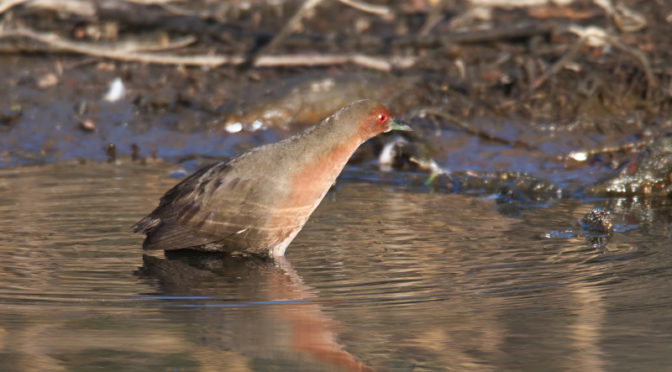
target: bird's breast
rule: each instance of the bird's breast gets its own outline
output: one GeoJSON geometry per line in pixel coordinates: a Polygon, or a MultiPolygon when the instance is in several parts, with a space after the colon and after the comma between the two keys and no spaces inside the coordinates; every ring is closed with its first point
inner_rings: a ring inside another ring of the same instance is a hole
{"type": "Polygon", "coordinates": [[[359,144],[353,140],[340,144],[304,163],[289,177],[287,197],[277,202],[273,216],[269,220],[269,227],[276,232],[275,245],[282,244],[294,237],[306,222],[330,188],[352,154],[359,144]]]}

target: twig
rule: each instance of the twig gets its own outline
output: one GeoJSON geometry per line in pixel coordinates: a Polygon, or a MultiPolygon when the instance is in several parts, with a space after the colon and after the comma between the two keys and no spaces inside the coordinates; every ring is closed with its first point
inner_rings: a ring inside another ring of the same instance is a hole
{"type": "Polygon", "coordinates": [[[544,73],[544,74],[535,80],[532,85],[532,90],[535,90],[540,87],[543,83],[554,75],[558,73],[561,69],[575,58],[584,44],[584,40],[580,38],[570,49],[570,50],[548,69],[544,73]]]}
{"type": "Polygon", "coordinates": [[[646,94],[648,98],[652,89],[657,86],[657,80],[652,71],[649,60],[643,52],[629,47],[621,42],[618,38],[610,35],[603,29],[595,26],[585,27],[572,25],[566,30],[579,36],[579,40],[575,43],[569,51],[548,70],[532,84],[532,89],[537,89],[549,78],[559,72],[565,65],[576,57],[581,47],[588,45],[598,47],[610,44],[637,59],[645,74],[647,81],[647,87],[646,94]]]}
{"type": "Polygon", "coordinates": [[[264,54],[266,51],[273,50],[277,44],[281,42],[285,37],[295,29],[305,14],[317,6],[322,0],[307,0],[301,7],[283,27],[270,42],[252,54],[250,58],[252,64],[256,64],[258,57],[264,54]]]}
{"type": "MultiPolygon", "coordinates": [[[[269,43],[255,51],[252,52],[250,58],[250,63],[256,66],[261,56],[272,50],[292,32],[296,29],[298,25],[305,15],[321,3],[323,0],[306,0],[303,4],[277,34],[272,39],[269,43]]],[[[359,10],[384,16],[392,14],[389,7],[373,5],[354,0],[338,0],[342,3],[359,10]]]]}
{"type": "MultiPolygon", "coordinates": [[[[103,47],[90,43],[74,42],[63,39],[54,34],[39,33],[25,28],[19,28],[10,30],[0,30],[0,38],[15,37],[26,37],[46,44],[57,49],[80,54],[123,61],[171,65],[204,66],[214,67],[222,65],[239,65],[245,63],[245,58],[241,56],[207,55],[184,56],[155,53],[143,53],[138,51],[140,46],[130,47],[103,47]]],[[[329,65],[351,63],[378,70],[388,71],[394,68],[409,68],[415,63],[415,57],[377,57],[358,54],[345,54],[343,55],[286,55],[260,56],[254,65],[258,67],[285,66],[308,66],[329,65]]],[[[184,45],[192,40],[187,37],[160,47],[164,49],[184,45]]],[[[158,46],[146,46],[142,48],[158,48],[158,46]]]]}
{"type": "Polygon", "coordinates": [[[556,156],[556,160],[561,161],[565,161],[571,158],[580,162],[585,161],[595,155],[602,154],[612,154],[618,152],[626,152],[631,150],[638,149],[651,145],[653,139],[646,139],[637,141],[614,146],[607,146],[595,149],[588,149],[571,151],[570,153],[556,156]]]}
{"type": "Polygon", "coordinates": [[[544,35],[553,33],[557,26],[555,22],[550,21],[548,22],[536,22],[531,24],[508,26],[504,26],[486,30],[471,31],[451,33],[430,33],[425,36],[407,35],[397,36],[391,39],[392,46],[402,47],[411,46],[429,48],[453,44],[478,44],[500,42],[515,39],[528,38],[539,35],[544,35]]]}
{"type": "Polygon", "coordinates": [[[518,140],[511,141],[505,138],[494,135],[481,130],[472,128],[469,124],[450,114],[437,109],[428,108],[420,110],[420,113],[436,116],[448,120],[452,122],[470,134],[475,135],[483,139],[508,145],[515,147],[521,147],[530,150],[538,149],[537,148],[525,142],[518,140]]]}
{"type": "Polygon", "coordinates": [[[387,7],[382,5],[374,5],[355,0],[338,0],[343,4],[347,5],[361,11],[369,13],[376,14],[382,16],[387,16],[392,14],[391,10],[387,7]]]}
{"type": "Polygon", "coordinates": [[[142,5],[161,5],[169,3],[181,1],[179,0],[125,0],[126,2],[139,4],[142,5]]]}
{"type": "Polygon", "coordinates": [[[205,66],[215,67],[220,65],[229,64],[240,64],[244,62],[244,58],[236,56],[203,55],[189,56],[182,56],[156,53],[152,54],[126,50],[126,49],[119,50],[88,43],[76,42],[65,40],[53,34],[47,34],[35,32],[31,30],[23,28],[8,30],[0,30],[0,38],[7,37],[26,37],[66,51],[87,55],[107,58],[124,61],[174,65],[205,66]]]}
{"type": "Polygon", "coordinates": [[[407,68],[412,66],[416,60],[414,57],[406,57],[392,58],[376,57],[358,54],[346,54],[342,55],[288,55],[260,56],[255,63],[255,67],[288,66],[311,66],[330,65],[351,63],[377,70],[388,71],[394,68],[407,68]]]}
{"type": "Polygon", "coordinates": [[[437,25],[442,22],[445,18],[443,11],[442,4],[440,3],[434,6],[427,16],[426,20],[418,33],[419,36],[423,37],[427,37],[434,28],[437,25]]]}
{"type": "Polygon", "coordinates": [[[196,37],[191,35],[171,40],[167,43],[162,43],[143,41],[130,40],[118,43],[118,50],[120,51],[124,50],[128,52],[140,52],[159,51],[177,49],[190,45],[197,41],[196,37]]]}
{"type": "Polygon", "coordinates": [[[30,0],[4,0],[0,1],[0,14],[4,13],[4,12],[13,7],[29,1],[30,0]]]}
{"type": "Polygon", "coordinates": [[[648,85],[647,92],[651,89],[657,86],[657,80],[651,69],[649,60],[645,54],[639,50],[629,47],[621,42],[620,39],[609,34],[603,29],[595,26],[583,27],[576,25],[572,25],[567,30],[579,36],[584,43],[593,46],[601,46],[608,43],[625,52],[635,58],[641,65],[646,76],[648,85]]]}
{"type": "Polygon", "coordinates": [[[59,13],[67,13],[84,17],[93,17],[96,15],[97,11],[96,5],[92,1],[70,0],[30,0],[26,6],[26,7],[53,10],[59,13]]]}
{"type": "Polygon", "coordinates": [[[656,87],[658,83],[656,78],[652,71],[648,57],[640,50],[629,47],[621,42],[621,41],[613,37],[610,37],[610,42],[616,47],[629,54],[633,57],[638,60],[642,67],[646,76],[648,85],[647,96],[650,90],[656,87]]]}
{"type": "Polygon", "coordinates": [[[635,32],[640,30],[645,27],[647,24],[646,18],[640,13],[634,11],[619,3],[615,6],[613,5],[611,0],[596,0],[595,4],[601,7],[615,22],[621,31],[628,32],[635,32]]]}

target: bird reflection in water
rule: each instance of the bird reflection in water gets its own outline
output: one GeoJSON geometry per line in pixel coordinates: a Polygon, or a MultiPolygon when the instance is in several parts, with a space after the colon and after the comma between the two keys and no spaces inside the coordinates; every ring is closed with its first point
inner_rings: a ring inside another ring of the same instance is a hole
{"type": "MultiPolygon", "coordinates": [[[[153,299],[170,301],[187,311],[170,311],[171,316],[180,317],[179,323],[191,325],[188,330],[189,338],[193,337],[194,349],[210,351],[200,355],[211,355],[213,350],[233,351],[248,363],[270,363],[307,368],[354,371],[371,370],[368,366],[349,353],[338,340],[340,324],[325,313],[320,304],[311,300],[317,297],[316,291],[306,285],[288,261],[282,257],[273,260],[256,257],[238,257],[225,254],[203,253],[185,250],[165,252],[165,257],[143,255],[143,265],[139,272],[140,276],[159,279],[161,290],[153,299]]],[[[200,361],[216,368],[229,367],[230,360],[215,360],[208,358],[200,361]]]]}

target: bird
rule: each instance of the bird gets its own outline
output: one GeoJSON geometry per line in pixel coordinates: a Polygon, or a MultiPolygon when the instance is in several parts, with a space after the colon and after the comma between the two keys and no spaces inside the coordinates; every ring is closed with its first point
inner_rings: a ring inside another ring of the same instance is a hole
{"type": "Polygon", "coordinates": [[[278,142],[257,147],[227,162],[219,162],[199,169],[166,192],[155,209],[133,226],[133,231],[147,234],[143,244],[143,250],[190,250],[273,257],[283,256],[286,250],[331,187],[351,156],[362,143],[379,134],[393,130],[410,131],[409,126],[395,119],[385,106],[372,100],[358,100],[342,108],[315,125],[300,133],[278,142]]]}

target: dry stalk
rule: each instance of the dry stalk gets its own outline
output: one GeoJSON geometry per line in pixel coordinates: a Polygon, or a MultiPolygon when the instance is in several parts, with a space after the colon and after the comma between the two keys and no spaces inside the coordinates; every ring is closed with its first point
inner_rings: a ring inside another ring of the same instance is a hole
{"type": "Polygon", "coordinates": [[[4,13],[4,12],[13,7],[29,1],[30,0],[1,0],[0,3],[0,14],[4,13]]]}
{"type": "MultiPolygon", "coordinates": [[[[59,50],[96,57],[107,58],[120,61],[170,65],[200,66],[213,67],[224,65],[239,65],[245,63],[246,59],[241,56],[211,55],[198,55],[186,56],[161,53],[144,53],[140,50],[165,50],[184,46],[194,41],[193,37],[186,37],[167,44],[146,44],[129,46],[125,44],[114,46],[101,46],[90,43],[69,41],[54,34],[42,33],[25,28],[0,30],[0,38],[17,37],[25,37],[48,45],[59,50]]],[[[341,55],[277,55],[261,56],[255,61],[254,66],[259,67],[286,66],[312,66],[345,64],[350,63],[377,70],[388,71],[394,68],[410,68],[415,62],[415,57],[378,57],[359,54],[345,54],[341,55]]]]}

